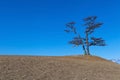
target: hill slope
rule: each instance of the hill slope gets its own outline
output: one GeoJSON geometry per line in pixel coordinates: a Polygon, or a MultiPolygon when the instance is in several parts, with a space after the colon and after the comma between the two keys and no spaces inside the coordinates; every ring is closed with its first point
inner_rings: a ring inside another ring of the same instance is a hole
{"type": "Polygon", "coordinates": [[[78,56],[72,57],[74,56],[55,57],[39,57],[17,56],[0,56],[0,80],[120,80],[120,65],[114,63],[98,57],[92,56],[78,56]]]}

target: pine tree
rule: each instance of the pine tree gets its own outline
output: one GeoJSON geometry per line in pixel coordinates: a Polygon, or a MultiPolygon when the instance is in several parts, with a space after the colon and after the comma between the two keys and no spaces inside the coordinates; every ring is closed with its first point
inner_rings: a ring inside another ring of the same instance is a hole
{"type": "Polygon", "coordinates": [[[71,32],[73,32],[75,34],[75,38],[74,36],[73,40],[69,41],[69,44],[73,44],[75,46],[80,46],[81,45],[83,49],[85,55],[91,55],[90,52],[89,47],[94,46],[105,46],[106,45],[104,40],[101,38],[92,37],[89,35],[94,34],[92,33],[96,30],[95,29],[100,27],[104,24],[100,22],[96,22],[97,17],[95,16],[90,16],[88,17],[83,19],[84,24],[83,24],[85,28],[84,34],[86,35],[82,37],[77,31],[75,26],[75,22],[71,22],[66,24],[66,30],[63,30],[68,33],[71,32]]]}

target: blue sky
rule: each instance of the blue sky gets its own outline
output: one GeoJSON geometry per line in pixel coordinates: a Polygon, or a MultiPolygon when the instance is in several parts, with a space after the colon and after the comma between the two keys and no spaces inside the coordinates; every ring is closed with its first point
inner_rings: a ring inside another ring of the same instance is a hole
{"type": "MultiPolygon", "coordinates": [[[[95,31],[95,35],[99,37],[103,37],[106,41],[107,46],[105,47],[91,47],[91,52],[93,55],[97,55],[106,58],[119,58],[120,56],[120,0],[0,0],[0,54],[3,55],[46,55],[51,56],[70,55],[74,55],[83,53],[81,47],[73,48],[72,45],[68,44],[68,41],[72,39],[72,38],[71,34],[66,34],[64,31],[66,22],[69,22],[74,21],[78,24],[76,26],[80,28],[82,24],[82,19],[85,17],[94,15],[98,16],[98,21],[100,21],[104,23],[104,25],[100,28],[95,31]]],[[[82,32],[81,29],[80,32],[82,32]]]]}

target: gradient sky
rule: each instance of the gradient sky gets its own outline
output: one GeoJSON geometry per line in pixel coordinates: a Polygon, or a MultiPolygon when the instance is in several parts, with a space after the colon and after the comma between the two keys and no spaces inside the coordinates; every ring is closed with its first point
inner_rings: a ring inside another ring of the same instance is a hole
{"type": "MultiPolygon", "coordinates": [[[[111,58],[120,58],[120,0],[0,0],[0,54],[3,55],[46,55],[51,56],[70,55],[74,55],[83,53],[81,47],[73,48],[72,45],[68,44],[68,41],[72,39],[73,36],[64,32],[65,26],[67,22],[75,21],[77,24],[76,26],[80,28],[82,24],[82,19],[85,17],[94,15],[98,16],[98,21],[100,21],[104,23],[104,25],[100,28],[95,30],[95,35],[99,37],[103,37],[106,41],[107,46],[105,47],[91,47],[91,52],[93,55],[97,55],[106,58],[110,59],[111,58]]],[[[82,30],[79,31],[82,32],[82,30]]]]}

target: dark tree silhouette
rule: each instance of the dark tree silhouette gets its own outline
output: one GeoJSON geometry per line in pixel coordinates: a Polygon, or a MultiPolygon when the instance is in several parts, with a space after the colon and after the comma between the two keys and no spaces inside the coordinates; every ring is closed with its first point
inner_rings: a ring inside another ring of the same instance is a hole
{"type": "Polygon", "coordinates": [[[82,26],[85,26],[85,31],[84,32],[85,36],[83,37],[76,31],[75,22],[71,22],[66,24],[66,30],[63,30],[68,33],[71,32],[73,32],[75,34],[75,38],[74,36],[73,40],[69,41],[69,43],[75,45],[73,46],[77,46],[81,45],[84,51],[84,54],[87,55],[91,55],[89,49],[90,46],[105,46],[106,45],[104,40],[101,38],[92,37],[90,36],[95,30],[97,28],[101,27],[103,23],[99,22],[96,22],[97,17],[95,16],[90,16],[88,17],[83,19],[84,25],[82,26]]]}

